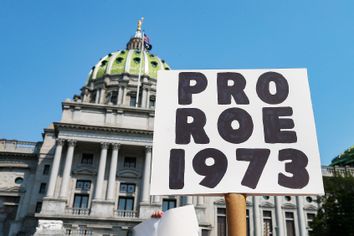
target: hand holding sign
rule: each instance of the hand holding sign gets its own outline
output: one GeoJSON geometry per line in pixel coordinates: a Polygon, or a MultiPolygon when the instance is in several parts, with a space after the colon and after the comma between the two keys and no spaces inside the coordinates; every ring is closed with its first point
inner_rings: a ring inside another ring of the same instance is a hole
{"type": "Polygon", "coordinates": [[[153,163],[151,194],[161,195],[166,194],[210,194],[231,192],[265,194],[315,194],[323,192],[319,158],[309,91],[305,70],[301,69],[283,70],[196,71],[164,71],[159,74],[158,82],[155,121],[153,163]],[[157,164],[159,169],[158,174],[156,168],[157,164]]]}
{"type": "Polygon", "coordinates": [[[199,230],[197,217],[193,206],[189,205],[184,207],[174,208],[166,212],[161,219],[151,219],[143,222],[133,228],[133,235],[136,236],[182,236],[186,235],[191,236],[198,236],[198,232],[199,230]]]}

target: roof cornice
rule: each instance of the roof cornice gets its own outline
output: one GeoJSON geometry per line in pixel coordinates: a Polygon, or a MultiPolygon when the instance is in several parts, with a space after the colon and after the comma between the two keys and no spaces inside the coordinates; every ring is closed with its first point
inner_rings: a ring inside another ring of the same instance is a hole
{"type": "Polygon", "coordinates": [[[144,130],[134,129],[122,128],[110,126],[101,126],[89,125],[81,124],[69,123],[57,122],[53,122],[56,133],[61,129],[76,129],[81,130],[100,131],[118,133],[122,133],[137,134],[153,136],[153,131],[151,130],[144,130]]]}
{"type": "Polygon", "coordinates": [[[17,151],[19,152],[9,151],[0,151],[0,155],[9,156],[25,157],[28,158],[36,158],[38,157],[38,153],[29,153],[23,152],[17,151]]]}
{"type": "Polygon", "coordinates": [[[68,101],[64,101],[63,103],[62,101],[62,106],[63,110],[65,108],[71,107],[69,106],[75,107],[103,110],[115,110],[123,112],[145,113],[149,113],[149,115],[153,117],[155,113],[154,109],[141,108],[139,107],[137,108],[128,106],[120,105],[119,106],[115,105],[102,104],[92,103],[80,102],[68,101]]]}

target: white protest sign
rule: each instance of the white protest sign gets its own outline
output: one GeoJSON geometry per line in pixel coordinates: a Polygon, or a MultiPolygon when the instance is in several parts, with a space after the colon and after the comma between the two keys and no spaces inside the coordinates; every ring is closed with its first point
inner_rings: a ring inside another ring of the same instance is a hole
{"type": "Polygon", "coordinates": [[[193,205],[176,208],[167,211],[161,219],[150,219],[139,224],[133,228],[133,236],[180,236],[184,235],[193,236],[198,236],[199,226],[196,214],[193,205]]]}
{"type": "Polygon", "coordinates": [[[323,194],[323,187],[319,154],[306,69],[256,69],[254,70],[227,70],[160,71],[158,75],[154,133],[151,190],[151,195],[208,194],[221,194],[231,192],[253,194],[323,194]]]}
{"type": "Polygon", "coordinates": [[[139,224],[133,228],[133,236],[158,236],[157,233],[158,227],[160,220],[160,219],[153,218],[145,221],[139,224]]]}

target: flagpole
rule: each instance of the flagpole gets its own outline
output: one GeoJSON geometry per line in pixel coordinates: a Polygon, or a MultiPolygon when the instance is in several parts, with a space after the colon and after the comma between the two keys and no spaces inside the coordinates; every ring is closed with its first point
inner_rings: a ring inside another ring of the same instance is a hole
{"type": "MultiPolygon", "coordinates": [[[[141,44],[140,63],[140,64],[138,76],[138,84],[137,89],[136,102],[135,107],[138,107],[139,97],[140,87],[141,73],[143,61],[144,42],[144,32],[141,28],[142,33],[141,44]]],[[[144,18],[142,16],[141,22],[143,22],[144,18]]]]}

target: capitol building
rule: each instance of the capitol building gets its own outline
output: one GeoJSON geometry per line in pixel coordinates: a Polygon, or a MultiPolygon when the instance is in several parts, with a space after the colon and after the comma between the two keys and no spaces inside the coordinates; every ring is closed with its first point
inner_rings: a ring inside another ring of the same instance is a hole
{"type": "MultiPolygon", "coordinates": [[[[157,70],[170,70],[169,64],[151,52],[150,47],[141,46],[145,43],[140,23],[135,33],[128,42],[125,49],[110,53],[102,58],[91,70],[87,81],[83,83],[80,94],[62,102],[62,113],[60,121],[54,122],[44,129],[43,142],[30,142],[0,139],[0,231],[0,235],[34,235],[39,221],[52,221],[59,220],[63,222],[63,235],[81,235],[130,236],[134,226],[149,218],[152,212],[161,209],[165,211],[172,208],[190,204],[195,206],[200,228],[201,236],[226,236],[226,214],[225,203],[223,197],[197,196],[149,196],[153,144],[154,114],[157,74],[157,70]]],[[[318,205],[316,196],[248,196],[247,201],[247,227],[248,235],[257,236],[294,236],[307,236],[310,229],[309,224],[317,213],[318,205]]],[[[324,175],[331,175],[331,169],[326,167],[323,171],[324,175]]]]}

